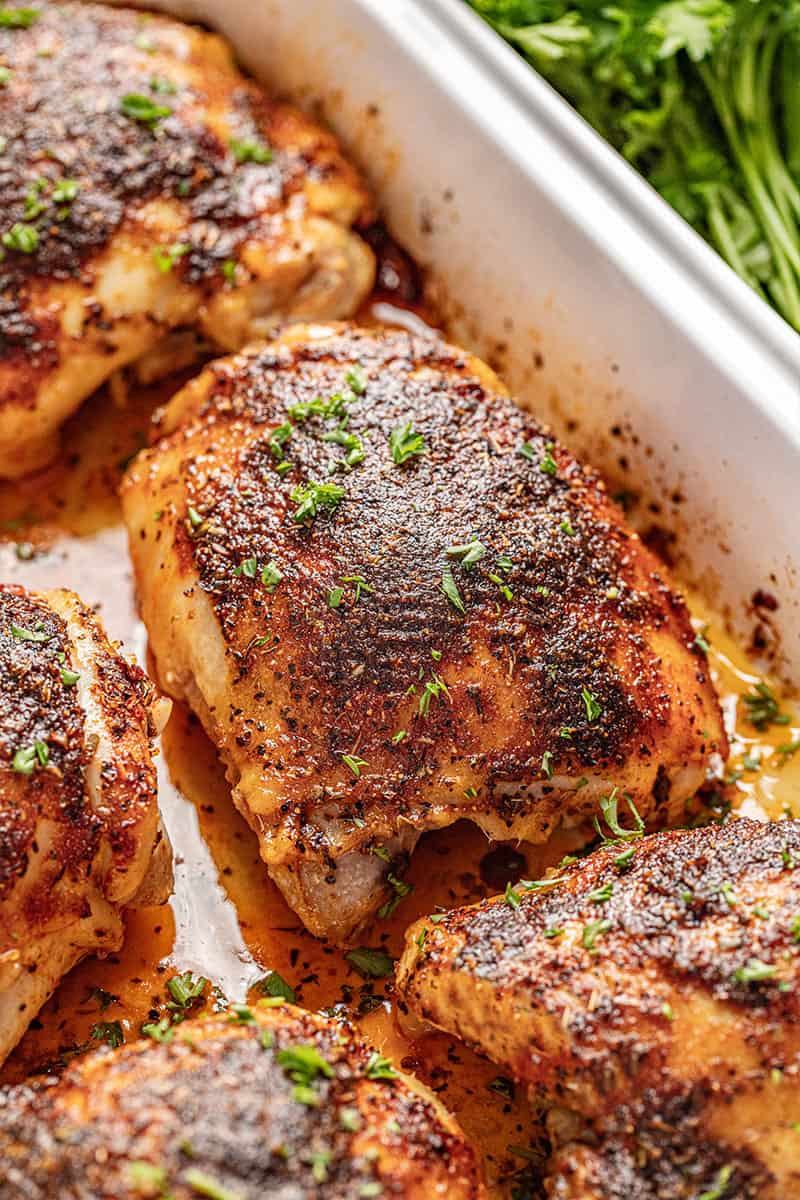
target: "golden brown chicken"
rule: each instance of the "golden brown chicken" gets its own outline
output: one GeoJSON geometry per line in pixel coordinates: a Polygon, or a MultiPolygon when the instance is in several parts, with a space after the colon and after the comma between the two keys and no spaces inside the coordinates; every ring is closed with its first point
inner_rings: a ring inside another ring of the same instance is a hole
{"type": "Polygon", "coordinates": [[[703,780],[712,752],[726,748],[719,709],[685,606],[597,480],[514,406],[486,365],[432,337],[319,326],[290,330],[274,344],[213,364],[172,400],[165,414],[162,441],[138,457],[123,483],[122,496],[144,619],[163,688],[192,705],[225,760],[236,803],[257,833],[268,869],[309,930],[343,940],[382,904],[392,905],[403,894],[402,864],[422,832],[468,817],[495,839],[545,840],[558,823],[584,820],[614,783],[633,795],[646,819],[674,820],[703,780]]]}
{"type": "Polygon", "coordinates": [[[476,1160],[456,1123],[429,1092],[359,1040],[342,1024],[287,1005],[265,1008],[260,1005],[172,1027],[172,1039],[164,1045],[142,1040],[119,1051],[91,1054],[59,1081],[10,1089],[0,1101],[0,1197],[18,1200],[112,1200],[154,1197],[181,1200],[204,1196],[220,1200],[356,1200],[371,1197],[399,1200],[482,1200],[485,1194],[476,1160]]]}
{"type": "Polygon", "coordinates": [[[43,465],[56,452],[58,427],[111,373],[147,354],[168,369],[184,365],[185,337],[160,345],[170,330],[191,325],[224,349],[235,349],[286,316],[308,319],[351,315],[373,284],[373,254],[352,227],[370,220],[370,201],[358,176],[344,160],[334,138],[288,106],[275,103],[236,70],[229,49],[219,38],[173,21],[100,5],[43,1],[27,8],[5,8],[0,26],[0,240],[0,474],[14,477],[43,465]]]}
{"type": "Polygon", "coordinates": [[[169,702],[157,699],[151,682],[111,646],[96,619],[72,592],[27,593],[21,587],[0,586],[0,1062],[8,1054],[64,974],[87,954],[120,949],[123,936],[122,913],[126,906],[164,902],[171,888],[171,855],[160,827],[150,737],[169,712],[169,702]]]}
{"type": "Polygon", "coordinates": [[[569,863],[542,881],[522,882],[495,900],[418,922],[409,931],[397,983],[404,1001],[417,1016],[470,1042],[525,1084],[553,1113],[550,1126],[558,1147],[550,1167],[549,1195],[564,1200],[783,1200],[800,1195],[800,820],[770,824],[741,819],[722,826],[640,837],[641,829],[612,802],[601,827],[610,841],[585,859],[569,863]]]}

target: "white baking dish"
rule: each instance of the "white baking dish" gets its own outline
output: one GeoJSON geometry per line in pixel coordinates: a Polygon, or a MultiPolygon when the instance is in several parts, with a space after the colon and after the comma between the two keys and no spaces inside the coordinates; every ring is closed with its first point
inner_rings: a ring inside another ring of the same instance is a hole
{"type": "Polygon", "coordinates": [[[177,15],[204,20],[229,36],[246,67],[277,89],[321,110],[371,177],[390,228],[446,291],[451,333],[496,362],[523,401],[544,417],[583,455],[659,507],[656,519],[676,532],[683,576],[699,585],[717,610],[727,614],[742,637],[752,624],[751,594],[760,587],[776,596],[784,667],[800,678],[800,593],[796,539],[800,493],[800,341],[562,101],[459,0],[162,0],[158,6],[177,15]]]}

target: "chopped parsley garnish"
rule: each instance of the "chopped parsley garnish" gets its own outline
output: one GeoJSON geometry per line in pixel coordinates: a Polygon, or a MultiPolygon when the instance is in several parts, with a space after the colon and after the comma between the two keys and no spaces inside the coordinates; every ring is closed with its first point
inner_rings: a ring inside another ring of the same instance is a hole
{"type": "Polygon", "coordinates": [[[513,598],[513,593],[510,587],[508,587],[502,577],[495,573],[489,573],[488,579],[497,585],[501,594],[506,601],[510,602],[513,598]]]}
{"type": "Polygon", "coordinates": [[[341,445],[346,451],[344,459],[340,460],[338,465],[349,469],[363,462],[365,455],[362,441],[359,435],[348,431],[341,426],[336,429],[325,433],[320,439],[324,442],[341,445]]]}
{"type": "Polygon", "coordinates": [[[260,991],[265,995],[274,998],[280,998],[290,1003],[295,1003],[297,998],[295,989],[276,971],[272,970],[257,985],[260,991]]]}
{"type": "Polygon", "coordinates": [[[378,1080],[393,1079],[397,1077],[397,1073],[389,1059],[383,1056],[376,1051],[373,1051],[367,1063],[365,1073],[367,1078],[373,1080],[378,1080]]]}
{"type": "Polygon", "coordinates": [[[234,157],[238,163],[252,162],[263,165],[273,161],[273,153],[269,146],[255,139],[230,139],[229,146],[234,157]]]}
{"type": "Polygon", "coordinates": [[[403,465],[409,458],[423,454],[426,448],[424,439],[422,435],[413,431],[410,421],[392,430],[389,439],[389,443],[391,454],[396,465],[403,465]]]}
{"type": "Polygon", "coordinates": [[[795,917],[790,927],[790,932],[794,941],[796,942],[800,942],[800,915],[795,917]]]}
{"type": "Polygon", "coordinates": [[[696,652],[704,656],[708,655],[710,651],[710,645],[706,636],[708,627],[704,626],[701,630],[697,632],[691,644],[691,649],[696,652]]]}
{"type": "Polygon", "coordinates": [[[545,938],[553,940],[563,935],[564,931],[564,927],[552,926],[544,929],[544,934],[545,938]]]}
{"type": "Polygon", "coordinates": [[[228,1016],[229,1023],[242,1025],[254,1023],[255,1019],[251,1009],[247,1005],[234,1004],[228,1016]]]}
{"type": "Polygon", "coordinates": [[[626,849],[614,858],[614,865],[621,869],[627,868],[630,864],[635,854],[635,848],[631,846],[626,849]]]}
{"type": "Polygon", "coordinates": [[[329,590],[327,602],[328,607],[335,610],[340,607],[343,597],[343,588],[336,586],[329,590]]]}
{"type": "Polygon", "coordinates": [[[734,972],[732,977],[735,983],[745,983],[758,982],[769,979],[775,974],[776,968],[774,965],[767,964],[756,958],[751,958],[744,967],[738,969],[734,972]]]}
{"type": "Polygon", "coordinates": [[[169,273],[179,260],[190,250],[190,246],[185,243],[174,243],[170,246],[160,246],[153,249],[153,258],[158,271],[164,274],[169,273]]]}
{"type": "Polygon", "coordinates": [[[590,690],[585,687],[582,690],[582,697],[586,711],[587,721],[591,723],[598,719],[602,712],[602,708],[597,699],[590,690]]]}
{"type": "Polygon", "coordinates": [[[631,797],[626,793],[624,797],[634,821],[634,826],[631,830],[623,827],[619,824],[618,809],[618,789],[615,787],[608,797],[601,797],[599,802],[602,816],[614,837],[610,839],[601,829],[599,819],[595,817],[593,823],[596,831],[602,839],[604,844],[612,844],[617,840],[626,841],[643,836],[645,827],[631,797]]]}
{"type": "Polygon", "coordinates": [[[789,724],[791,719],[789,714],[781,713],[778,702],[769,686],[763,682],[758,682],[752,692],[742,697],[743,702],[747,710],[747,719],[757,730],[765,730],[771,725],[784,725],[789,724]]]}
{"type": "Polygon", "coordinates": [[[10,28],[15,29],[28,28],[40,17],[40,10],[28,7],[0,9],[0,28],[10,28]]]}
{"type": "Polygon", "coordinates": [[[442,577],[440,586],[443,593],[458,612],[463,614],[466,610],[460,593],[454,579],[452,571],[448,566],[442,571],[442,577]]]}
{"type": "Polygon", "coordinates": [[[366,391],[366,384],[360,367],[354,366],[347,372],[345,378],[347,384],[356,396],[363,395],[366,391]]]}
{"type": "Polygon", "coordinates": [[[189,505],[187,508],[187,514],[189,522],[191,528],[195,530],[199,529],[204,523],[204,519],[198,511],[193,506],[189,505]]]}
{"type": "Polygon", "coordinates": [[[569,536],[575,536],[576,531],[575,530],[569,519],[563,519],[559,525],[559,529],[565,534],[569,536]]]}
{"type": "Polygon", "coordinates": [[[293,489],[290,495],[292,502],[298,505],[294,513],[294,522],[301,523],[307,519],[313,519],[321,507],[332,511],[336,509],[345,494],[345,490],[337,484],[331,483],[319,483],[310,481],[305,485],[301,485],[293,489]]]}
{"type": "Polygon", "coordinates": [[[612,925],[611,921],[604,919],[600,919],[586,924],[583,929],[582,938],[582,946],[588,950],[594,950],[597,939],[603,935],[611,929],[612,925]]]}
{"type": "Polygon", "coordinates": [[[226,1188],[211,1176],[197,1168],[191,1168],[183,1174],[183,1181],[198,1195],[205,1197],[209,1200],[242,1200],[241,1193],[226,1188]]]}
{"type": "Polygon", "coordinates": [[[514,888],[510,882],[508,882],[505,889],[504,900],[512,909],[517,910],[520,908],[521,899],[519,894],[514,888]]]}
{"type": "Polygon", "coordinates": [[[468,570],[485,556],[487,552],[486,548],[478,539],[474,539],[467,543],[447,547],[446,552],[447,556],[459,559],[463,568],[468,570]]]}
{"type": "Polygon", "coordinates": [[[312,1044],[298,1044],[279,1050],[276,1056],[277,1061],[295,1085],[293,1092],[294,1099],[309,1107],[317,1107],[320,1102],[319,1094],[313,1086],[319,1077],[332,1078],[334,1074],[333,1068],[312,1044]]]}
{"type": "Polygon", "coordinates": [[[301,425],[311,416],[317,416],[323,419],[342,418],[346,414],[348,400],[353,400],[353,396],[348,397],[341,393],[336,393],[326,400],[319,396],[308,402],[299,402],[286,409],[290,420],[301,425]]]}
{"type": "Polygon", "coordinates": [[[171,80],[157,76],[152,76],[149,81],[149,86],[151,91],[157,94],[163,94],[174,95],[177,91],[177,87],[171,80]]]}
{"type": "Polygon", "coordinates": [[[16,751],[12,760],[12,768],[15,772],[26,775],[32,775],[37,766],[45,767],[49,760],[49,748],[45,742],[36,739],[32,746],[20,748],[16,751]]]}
{"type": "Polygon", "coordinates": [[[172,977],[167,983],[167,988],[172,998],[168,1005],[172,1010],[184,1011],[191,1007],[197,1001],[203,998],[208,981],[205,977],[195,975],[188,971],[172,977]]]}
{"type": "Polygon", "coordinates": [[[542,473],[553,476],[557,475],[557,465],[552,453],[555,447],[553,442],[546,444],[545,450],[545,454],[538,468],[542,473]]]}
{"type": "Polygon", "coordinates": [[[342,1108],[339,1113],[339,1121],[341,1128],[347,1132],[355,1132],[359,1131],[362,1125],[361,1117],[359,1111],[354,1108],[342,1108]]]}
{"type": "Polygon", "coordinates": [[[374,594],[375,589],[372,585],[368,584],[363,576],[358,574],[355,574],[342,577],[341,583],[354,585],[354,604],[360,601],[362,593],[369,595],[374,594]]]}
{"type": "Polygon", "coordinates": [[[92,1028],[90,1034],[91,1039],[99,1041],[104,1041],[112,1048],[116,1048],[123,1044],[125,1040],[124,1033],[121,1025],[119,1021],[95,1023],[92,1028]]]}
{"type": "Polygon", "coordinates": [[[234,571],[234,575],[246,578],[252,580],[256,577],[258,569],[258,560],[254,557],[249,557],[242,562],[234,571]]]}
{"type": "Polygon", "coordinates": [[[272,560],[262,568],[261,575],[261,581],[268,591],[273,592],[276,588],[283,578],[283,574],[275,562],[272,560]]]}
{"type": "Polygon", "coordinates": [[[349,754],[341,754],[342,761],[352,772],[356,779],[360,778],[361,768],[368,766],[368,762],[355,755],[349,754]]]}
{"type": "Polygon", "coordinates": [[[273,430],[269,440],[269,448],[274,457],[280,460],[284,460],[284,452],[283,448],[290,438],[294,429],[290,422],[284,422],[273,430]]]}
{"type": "Polygon", "coordinates": [[[418,702],[418,715],[422,717],[427,717],[432,699],[437,698],[442,695],[449,696],[449,692],[447,686],[442,678],[438,674],[433,673],[431,679],[426,682],[418,702]]]}
{"type": "Polygon", "coordinates": [[[136,93],[129,93],[122,97],[120,104],[120,112],[127,117],[152,127],[159,121],[171,115],[172,109],[168,106],[156,103],[148,96],[136,93]]]}
{"type": "Polygon", "coordinates": [[[566,881],[570,878],[567,874],[563,876],[551,876],[536,880],[520,880],[518,885],[527,891],[537,891],[544,890],[566,881]]]}
{"type": "Polygon", "coordinates": [[[414,890],[413,885],[408,883],[391,872],[386,875],[386,882],[393,890],[393,894],[378,910],[378,916],[382,919],[387,919],[393,915],[402,900],[414,890]]]}
{"type": "Polygon", "coordinates": [[[518,448],[518,453],[523,457],[529,461],[535,461],[536,455],[534,446],[528,442],[523,442],[518,448]]]}
{"type": "Polygon", "coordinates": [[[394,966],[393,960],[383,950],[359,947],[346,952],[345,959],[363,978],[384,978],[392,973],[394,966]]]}
{"type": "Polygon", "coordinates": [[[129,1182],[135,1190],[146,1196],[152,1196],[164,1193],[167,1187],[167,1173],[163,1167],[142,1160],[138,1160],[126,1164],[126,1174],[129,1182]]]}
{"type": "Polygon", "coordinates": [[[0,66],[0,87],[6,87],[10,82],[12,78],[12,72],[7,66],[0,66]]]}
{"type": "Polygon", "coordinates": [[[35,227],[26,223],[16,222],[11,229],[2,235],[2,243],[5,248],[24,253],[34,253],[39,246],[39,234],[35,227]]]}
{"type": "Polygon", "coordinates": [[[727,1186],[733,1173],[733,1169],[729,1164],[720,1169],[711,1188],[698,1196],[696,1200],[723,1200],[727,1191],[727,1186]]]}
{"type": "Polygon", "coordinates": [[[613,882],[609,881],[600,887],[589,892],[586,897],[587,901],[598,904],[607,902],[611,898],[613,891],[613,882]]]}
{"type": "Polygon", "coordinates": [[[553,754],[550,750],[546,750],[542,756],[541,765],[543,773],[548,780],[552,779],[553,773],[552,762],[553,754]]]}
{"type": "Polygon", "coordinates": [[[401,729],[394,734],[391,739],[392,745],[397,745],[401,742],[408,736],[407,731],[401,729]]]}
{"type": "Polygon", "coordinates": [[[234,259],[227,259],[222,262],[221,271],[223,277],[230,286],[235,286],[237,267],[237,261],[234,259]]]}
{"type": "Polygon", "coordinates": [[[20,641],[27,641],[35,643],[42,643],[49,640],[50,634],[44,631],[44,627],[42,622],[38,622],[32,630],[12,623],[10,627],[10,631],[14,639],[20,641]]]}
{"type": "Polygon", "coordinates": [[[169,1017],[164,1016],[157,1022],[144,1023],[141,1028],[142,1034],[150,1037],[155,1041],[162,1044],[170,1043],[174,1036],[175,1030],[169,1017]]]}
{"type": "Polygon", "coordinates": [[[332,1155],[330,1150],[316,1150],[311,1152],[309,1159],[314,1180],[318,1183],[326,1183],[328,1176],[328,1167],[332,1155]]]}

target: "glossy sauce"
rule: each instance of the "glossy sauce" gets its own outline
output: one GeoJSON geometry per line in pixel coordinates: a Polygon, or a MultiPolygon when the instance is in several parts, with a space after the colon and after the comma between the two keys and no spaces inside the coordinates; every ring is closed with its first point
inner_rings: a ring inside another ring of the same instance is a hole
{"type": "MultiPolygon", "coordinates": [[[[483,1153],[493,1196],[505,1195],[535,1169],[541,1137],[534,1113],[498,1079],[496,1069],[450,1038],[435,1034],[414,1041],[394,1021],[390,980],[364,980],[348,965],[342,951],[315,940],[300,927],[260,862],[256,838],[232,807],[223,772],[198,723],[182,705],[176,705],[160,745],[160,804],[175,853],[175,890],[169,906],[128,913],[126,942],[120,954],[85,961],[64,980],[4,1069],[3,1078],[12,1082],[83,1049],[97,1023],[119,1021],[127,1039],[136,1037],[143,1022],[164,1014],[166,980],[185,969],[208,977],[217,991],[210,999],[241,1001],[270,968],[280,972],[308,1008],[341,1008],[383,1052],[433,1086],[483,1153]]],[[[125,388],[103,389],[65,428],[62,460],[34,478],[0,486],[0,567],[3,579],[38,588],[68,585],[95,604],[110,634],[146,663],[146,633],[136,614],[131,573],[115,492],[125,463],[146,441],[151,413],[183,380],[124,393],[125,388]]],[[[713,800],[752,816],[777,819],[800,806],[800,756],[778,751],[800,738],[800,709],[783,699],[780,704],[792,722],[760,733],[749,723],[742,697],[763,677],[725,633],[721,622],[694,602],[693,610],[711,645],[710,659],[733,742],[733,755],[713,800]]],[[[405,927],[420,914],[495,893],[520,876],[536,877],[570,848],[563,838],[521,854],[513,847],[490,850],[484,837],[472,825],[464,823],[422,839],[406,877],[415,887],[390,920],[376,921],[361,943],[398,955],[405,927]]],[[[405,310],[380,297],[362,318],[425,329],[425,313],[405,310]]]]}

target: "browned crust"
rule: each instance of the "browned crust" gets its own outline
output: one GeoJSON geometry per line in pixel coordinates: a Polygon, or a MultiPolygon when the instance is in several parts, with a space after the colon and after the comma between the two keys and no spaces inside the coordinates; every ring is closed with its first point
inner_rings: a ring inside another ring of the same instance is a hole
{"type": "MultiPolygon", "coordinates": [[[[270,678],[290,691],[291,703],[277,715],[286,733],[277,743],[266,741],[255,711],[231,710],[231,734],[268,774],[280,773],[284,801],[276,817],[302,839],[316,836],[306,821],[319,796],[309,796],[309,781],[342,780],[342,755],[354,751],[367,762],[360,779],[348,778],[337,797],[345,818],[405,813],[415,820],[419,780],[434,775],[446,781],[449,765],[467,762],[486,783],[468,803],[459,789],[452,799],[465,813],[491,811],[513,823],[537,802],[522,793],[526,781],[548,788],[541,765],[546,751],[554,773],[580,775],[583,768],[613,773],[633,758],[652,760],[667,735],[674,766],[726,748],[719,712],[704,659],[689,652],[694,636],[686,608],[593,473],[581,467],[562,446],[552,445],[555,475],[539,469],[552,441],[466,354],[437,340],[348,328],[330,339],[276,345],[212,365],[175,407],[181,427],[137,462],[124,488],[137,485],[165,451],[175,452],[187,508],[170,504],[140,537],[162,539],[168,523],[181,560],[212,599],[240,683],[250,688],[262,713],[272,706],[270,678]],[[270,439],[292,405],[348,390],[347,374],[357,364],[367,392],[350,406],[347,430],[362,437],[365,461],[348,473],[336,470],[342,449],[321,439],[336,423],[313,418],[295,426],[284,451],[294,469],[279,478],[270,439]],[[347,494],[335,511],[298,525],[291,490],[310,479],[336,482],[347,494]],[[388,434],[408,420],[424,436],[427,452],[398,467],[389,452],[388,434]],[[654,632],[672,640],[686,667],[690,688],[677,687],[651,644],[654,632]],[[284,576],[274,593],[234,571],[251,558],[277,563],[284,576]],[[444,551],[477,535],[489,550],[485,559],[467,572],[444,551]],[[328,589],[359,573],[373,591],[356,601],[351,587],[336,612],[327,605],[328,589]],[[416,711],[421,693],[435,671],[451,684],[450,695],[431,703],[426,716],[416,711]],[[440,591],[443,569],[450,564],[467,612],[459,614],[440,591]],[[502,554],[514,562],[502,579],[514,592],[508,603],[491,577],[502,554]],[[507,688],[487,683],[482,658],[507,677],[507,688]],[[589,721],[582,689],[596,697],[602,714],[589,721]],[[393,745],[403,710],[410,736],[393,745]],[[191,527],[189,506],[204,523],[191,527]],[[527,441],[533,460],[518,452],[527,441]]],[[[160,481],[167,496],[178,480],[171,473],[160,481]]],[[[655,798],[656,809],[670,797],[668,785],[655,798]]]]}
{"type": "Polygon", "coordinates": [[[0,944],[4,949],[26,944],[28,937],[87,915],[86,887],[98,871],[101,886],[123,876],[140,856],[143,829],[151,842],[155,831],[156,773],[148,752],[149,712],[153,686],[141,670],[114,651],[90,610],[76,601],[75,616],[92,642],[94,680],[91,684],[94,702],[102,710],[112,743],[112,757],[101,764],[100,783],[104,798],[102,814],[92,807],[84,774],[94,754],[87,735],[78,686],[64,684],[61,670],[75,667],[67,624],[43,596],[12,585],[0,585],[0,944]],[[46,747],[47,763],[37,762],[30,775],[13,769],[14,753],[38,743],[46,747]],[[47,639],[31,641],[12,634],[12,626],[47,639]],[[15,898],[17,884],[23,885],[21,906],[15,898]]]}
{"type": "MultiPolygon", "coordinates": [[[[230,60],[207,54],[205,36],[173,21],[97,4],[45,2],[35,5],[40,14],[29,29],[0,29],[0,62],[12,70],[10,81],[0,91],[0,206],[6,231],[19,221],[36,227],[40,243],[33,254],[7,248],[0,266],[0,359],[3,404],[35,403],[35,382],[56,366],[58,321],[46,311],[46,288],[53,279],[91,280],[92,265],[118,229],[131,222],[145,202],[161,196],[188,206],[189,230],[180,240],[190,248],[174,266],[188,282],[202,283],[208,296],[224,285],[223,264],[258,227],[263,236],[271,214],[288,208],[310,185],[345,182],[361,200],[361,219],[370,220],[369,200],[357,175],[343,158],[334,137],[310,124],[298,111],[274,102],[234,70],[230,60]],[[209,104],[230,117],[237,139],[269,144],[274,156],[271,163],[239,162],[201,114],[209,104]],[[123,96],[144,95],[171,113],[154,124],[132,119],[119,109],[123,96]],[[78,194],[71,203],[53,203],[52,185],[65,177],[80,184],[78,194]],[[172,73],[178,82],[175,94],[153,91],[152,79],[171,81],[172,73]],[[45,208],[31,216],[25,205],[29,194],[45,208]],[[48,185],[37,193],[38,179],[48,185]]],[[[87,329],[102,317],[86,311],[87,329]]]]}
{"type": "MultiPolygon", "coordinates": [[[[798,1020],[800,1001],[795,988],[782,986],[800,966],[800,948],[792,927],[800,911],[800,821],[760,822],[743,819],[689,831],[666,831],[633,843],[634,854],[628,866],[613,865],[625,847],[618,844],[600,849],[557,873],[568,880],[538,894],[521,888],[519,910],[501,902],[485,901],[475,907],[450,912],[433,929],[418,962],[436,963],[439,945],[457,937],[459,949],[451,964],[501,988],[530,988],[535,998],[541,983],[566,989],[591,965],[592,957],[544,936],[546,931],[605,919],[611,926],[602,936],[602,954],[622,971],[637,974],[654,963],[659,971],[708,990],[715,999],[760,1011],[766,1019],[798,1020]],[[759,982],[738,982],[736,974],[754,958],[776,966],[775,976],[759,982]],[[764,917],[754,916],[751,904],[735,897],[749,896],[753,887],[769,897],[764,917]],[[590,896],[609,883],[614,890],[601,905],[590,896]]],[[[610,1012],[600,1006],[584,1030],[571,1031],[588,1044],[600,1037],[610,1012]]]]}
{"type": "Polygon", "coordinates": [[[689,1096],[680,1094],[671,1097],[645,1092],[638,1107],[617,1112],[613,1131],[604,1135],[598,1143],[589,1138],[586,1143],[572,1143],[554,1155],[549,1166],[546,1195],[553,1200],[696,1200],[702,1196],[714,1196],[721,1200],[761,1200],[775,1180],[770,1170],[745,1147],[715,1140],[704,1123],[704,1110],[711,1097],[711,1089],[698,1087],[689,1096]]]}
{"type": "Polygon", "coordinates": [[[89,1056],[54,1086],[12,1088],[0,1102],[0,1185],[29,1200],[79,1194],[85,1200],[142,1196],[130,1179],[130,1162],[145,1162],[163,1169],[166,1191],[177,1200],[197,1195],[185,1178],[191,1169],[204,1174],[242,1200],[284,1196],[346,1200],[373,1195],[419,1200],[436,1195],[475,1200],[485,1196],[474,1156],[454,1122],[400,1078],[371,1080],[367,1070],[373,1053],[344,1025],[286,1006],[278,1010],[252,1009],[244,1022],[228,1014],[179,1026],[169,1045],[142,1041],[114,1053],[89,1056]],[[294,1085],[276,1055],[298,1045],[315,1047],[334,1075],[312,1082],[318,1105],[300,1104],[293,1096],[294,1085]]]}
{"type": "Polygon", "coordinates": [[[29,904],[47,908],[55,875],[96,854],[101,825],[85,801],[83,771],[89,757],[84,738],[84,722],[76,688],[63,685],[59,656],[69,652],[69,639],[64,621],[42,599],[26,593],[21,587],[0,586],[0,898],[5,900],[17,879],[25,874],[38,823],[46,819],[56,823],[59,833],[54,849],[50,872],[46,872],[29,904]],[[33,747],[37,740],[46,746],[49,757],[46,769],[38,766],[29,776],[13,771],[12,760],[18,750],[33,747]],[[19,640],[12,634],[12,626],[48,638],[43,642],[19,640]]]}

